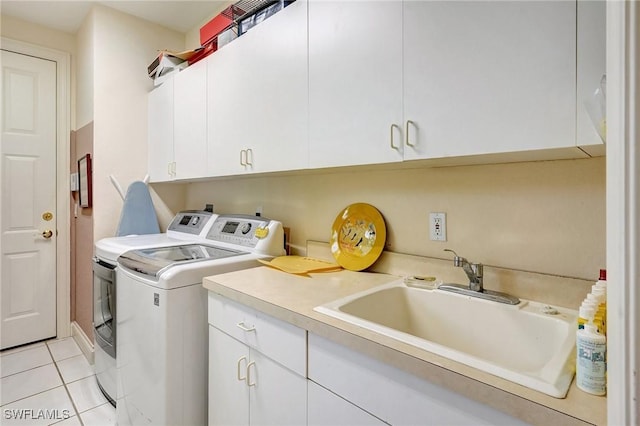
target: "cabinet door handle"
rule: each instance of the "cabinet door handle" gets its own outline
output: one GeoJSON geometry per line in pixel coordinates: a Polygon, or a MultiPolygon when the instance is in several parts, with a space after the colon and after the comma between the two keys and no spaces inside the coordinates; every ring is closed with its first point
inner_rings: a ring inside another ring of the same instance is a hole
{"type": "Polygon", "coordinates": [[[396,124],[392,124],[390,127],[390,145],[392,149],[398,150],[399,147],[394,145],[394,129],[401,129],[396,124]]]}
{"type": "Polygon", "coordinates": [[[251,367],[254,366],[255,366],[255,362],[251,362],[247,365],[246,374],[246,380],[247,386],[251,387],[256,386],[256,382],[254,380],[252,383],[251,378],[251,367]]]}
{"type": "Polygon", "coordinates": [[[244,321],[237,323],[237,327],[238,327],[244,331],[247,332],[251,332],[256,330],[255,326],[247,326],[244,321]]]}
{"type": "MultiPolygon", "coordinates": [[[[246,381],[246,374],[245,377],[241,377],[241,364],[244,360],[246,363],[246,356],[245,358],[244,356],[237,360],[237,377],[238,381],[246,381]]],[[[245,370],[246,372],[246,367],[245,370]]]]}
{"type": "Polygon", "coordinates": [[[409,120],[407,120],[405,124],[405,142],[407,146],[413,147],[416,145],[409,142],[409,127],[410,125],[415,127],[415,123],[413,121],[409,120]]]}
{"type": "Polygon", "coordinates": [[[251,166],[253,165],[253,152],[251,148],[250,148],[246,150],[247,155],[246,156],[246,165],[251,166]]]}
{"type": "Polygon", "coordinates": [[[247,151],[245,150],[241,150],[240,153],[240,165],[242,166],[246,166],[246,161],[247,151]],[[243,156],[244,154],[244,158],[243,160],[243,156]]]}

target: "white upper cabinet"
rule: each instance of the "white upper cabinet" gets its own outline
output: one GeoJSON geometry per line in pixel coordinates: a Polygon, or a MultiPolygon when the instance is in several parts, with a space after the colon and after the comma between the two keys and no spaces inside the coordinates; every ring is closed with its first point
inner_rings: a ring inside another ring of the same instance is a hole
{"type": "Polygon", "coordinates": [[[309,167],[314,168],[347,165],[395,162],[402,160],[402,133],[400,127],[402,123],[402,1],[319,1],[309,2],[309,167]]]}
{"type": "Polygon", "coordinates": [[[171,78],[148,94],[148,171],[151,182],[159,182],[168,181],[173,179],[172,169],[174,156],[173,149],[174,119],[174,81],[171,78]]]}
{"type": "Polygon", "coordinates": [[[153,181],[397,162],[408,160],[470,157],[465,162],[483,162],[482,154],[507,154],[488,157],[495,161],[577,158],[604,154],[604,147],[584,103],[593,96],[605,71],[605,1],[494,1],[298,0],[204,60],[184,70],[149,95],[149,172],[153,181]]]}
{"type": "Polygon", "coordinates": [[[207,102],[206,91],[207,65],[205,61],[201,61],[174,75],[148,94],[148,154],[150,182],[157,182],[204,177],[206,173],[207,131],[207,102]]]}
{"type": "Polygon", "coordinates": [[[576,145],[576,3],[569,1],[458,2],[454,1],[405,1],[404,6],[404,112],[406,135],[404,159],[434,158],[570,147],[576,145]]]}
{"type": "MultiPolygon", "coordinates": [[[[577,58],[577,133],[578,145],[591,155],[604,155],[606,146],[596,130],[596,126],[587,112],[589,107],[596,113],[604,111],[598,101],[604,101],[604,98],[596,98],[594,94],[601,84],[602,78],[606,72],[606,1],[579,0],[577,4],[578,9],[577,58]]],[[[596,120],[597,126],[603,126],[602,120],[596,120]]]]}
{"type": "Polygon", "coordinates": [[[215,176],[257,172],[277,171],[307,168],[308,90],[307,45],[307,4],[305,0],[298,0],[253,28],[243,35],[213,54],[209,59],[208,84],[208,173],[215,176]]]}
{"type": "Polygon", "coordinates": [[[207,81],[207,61],[200,61],[177,74],[174,79],[174,115],[175,119],[174,130],[174,143],[175,179],[197,178],[206,176],[207,158],[207,97],[206,93],[207,81]]]}

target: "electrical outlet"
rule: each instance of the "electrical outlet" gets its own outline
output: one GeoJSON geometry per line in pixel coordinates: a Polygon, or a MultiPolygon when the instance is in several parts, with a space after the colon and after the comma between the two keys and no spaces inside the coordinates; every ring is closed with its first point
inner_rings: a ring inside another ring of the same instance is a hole
{"type": "Polygon", "coordinates": [[[446,232],[446,213],[438,212],[434,213],[429,213],[429,225],[430,241],[447,241],[446,232]]]}

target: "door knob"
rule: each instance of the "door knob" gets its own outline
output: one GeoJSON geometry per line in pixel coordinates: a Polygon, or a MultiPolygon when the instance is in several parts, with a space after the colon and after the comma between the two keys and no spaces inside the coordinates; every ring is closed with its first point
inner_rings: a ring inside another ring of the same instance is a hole
{"type": "Polygon", "coordinates": [[[42,232],[42,236],[46,239],[50,239],[51,238],[53,234],[52,230],[46,230],[42,232]]]}

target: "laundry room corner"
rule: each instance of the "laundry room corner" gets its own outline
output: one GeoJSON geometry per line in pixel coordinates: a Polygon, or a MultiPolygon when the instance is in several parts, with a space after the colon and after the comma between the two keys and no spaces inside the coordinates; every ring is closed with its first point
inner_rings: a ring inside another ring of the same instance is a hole
{"type": "MultiPolygon", "coordinates": [[[[93,347],[92,304],[83,302],[87,300],[92,300],[92,287],[93,277],[92,264],[93,242],[93,210],[91,206],[81,207],[79,191],[72,191],[70,199],[71,223],[70,227],[71,267],[70,281],[71,285],[71,319],[72,335],[89,361],[93,362],[93,347]]],[[[78,172],[78,160],[87,155],[93,156],[93,121],[77,130],[71,132],[70,157],[70,171],[72,175],[78,172]]]]}

